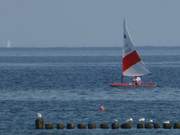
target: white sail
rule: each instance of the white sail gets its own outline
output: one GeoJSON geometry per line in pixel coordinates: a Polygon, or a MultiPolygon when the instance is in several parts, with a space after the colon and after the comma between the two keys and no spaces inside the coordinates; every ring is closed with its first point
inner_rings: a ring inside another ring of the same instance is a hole
{"type": "Polygon", "coordinates": [[[7,42],[7,48],[11,48],[11,43],[9,39],[7,42]]]}
{"type": "Polygon", "coordinates": [[[145,65],[141,59],[133,44],[131,39],[128,33],[126,27],[126,23],[124,19],[123,26],[124,31],[123,34],[124,41],[123,52],[123,60],[122,64],[123,76],[142,76],[147,74],[151,72],[145,67],[145,65]]]}

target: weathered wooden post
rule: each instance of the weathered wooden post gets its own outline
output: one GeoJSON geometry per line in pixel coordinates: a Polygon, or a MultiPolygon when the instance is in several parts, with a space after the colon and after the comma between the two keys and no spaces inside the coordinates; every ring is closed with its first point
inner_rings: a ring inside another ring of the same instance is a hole
{"type": "Polygon", "coordinates": [[[149,120],[149,121],[145,123],[145,127],[146,129],[150,129],[154,128],[154,123],[152,119],[149,120]]]}
{"type": "Polygon", "coordinates": [[[43,129],[44,127],[44,120],[41,113],[37,113],[37,117],[35,121],[35,128],[38,129],[43,129]]]}
{"type": "Polygon", "coordinates": [[[156,122],[154,124],[154,128],[156,129],[161,128],[160,124],[156,122]]]}
{"type": "Polygon", "coordinates": [[[172,127],[172,125],[169,120],[168,121],[164,121],[163,124],[163,128],[166,129],[171,129],[172,127]]]}
{"type": "Polygon", "coordinates": [[[88,129],[96,129],[96,123],[88,123],[88,129]]]}
{"type": "Polygon", "coordinates": [[[180,123],[179,122],[175,122],[177,123],[174,123],[174,129],[180,129],[180,123]]]}
{"type": "Polygon", "coordinates": [[[75,125],[72,121],[71,123],[67,123],[67,129],[74,129],[75,127],[75,125]]]}
{"type": "Polygon", "coordinates": [[[112,129],[118,129],[120,126],[119,122],[117,122],[119,121],[115,119],[113,123],[111,125],[112,129]]]}
{"type": "Polygon", "coordinates": [[[106,122],[104,122],[100,124],[100,128],[104,129],[108,129],[109,128],[109,124],[106,122]]]}
{"type": "Polygon", "coordinates": [[[64,129],[65,127],[64,123],[58,123],[56,126],[57,129],[64,129]]]}
{"type": "Polygon", "coordinates": [[[126,122],[121,125],[121,128],[128,129],[132,128],[133,119],[131,118],[130,118],[126,120],[126,122]]]}
{"type": "Polygon", "coordinates": [[[52,123],[46,123],[45,125],[45,129],[53,129],[54,127],[52,123]]]}
{"type": "Polygon", "coordinates": [[[78,129],[86,129],[87,128],[86,124],[82,123],[79,123],[77,126],[78,129]]]}
{"type": "Polygon", "coordinates": [[[137,123],[137,128],[145,128],[145,118],[140,118],[139,121],[138,125],[137,123]]]}

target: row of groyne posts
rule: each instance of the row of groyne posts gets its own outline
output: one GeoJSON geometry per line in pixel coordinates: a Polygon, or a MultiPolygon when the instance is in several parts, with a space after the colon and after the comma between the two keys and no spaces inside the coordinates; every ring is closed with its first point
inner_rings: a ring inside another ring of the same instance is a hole
{"type": "MultiPolygon", "coordinates": [[[[65,124],[62,122],[56,124],[52,123],[45,123],[43,118],[41,114],[39,113],[37,113],[37,117],[35,121],[35,128],[38,129],[55,129],[53,128],[62,129],[76,129],[74,128],[81,129],[94,129],[98,128],[105,129],[118,129],[120,128],[125,129],[129,129],[133,128],[133,119],[131,118],[127,119],[124,123],[120,124],[118,120],[114,120],[111,124],[107,122],[103,122],[97,125],[96,123],[92,122],[91,122],[87,124],[83,123],[75,124],[74,122],[70,122],[65,124]]],[[[169,121],[170,120],[165,121],[161,124],[150,119],[151,120],[146,121],[145,118],[140,118],[137,124],[136,128],[140,129],[145,128],[147,129],[151,129],[155,128],[156,129],[160,128],[169,129],[173,128],[176,129],[180,129],[180,122],[173,123],[169,121]]]]}

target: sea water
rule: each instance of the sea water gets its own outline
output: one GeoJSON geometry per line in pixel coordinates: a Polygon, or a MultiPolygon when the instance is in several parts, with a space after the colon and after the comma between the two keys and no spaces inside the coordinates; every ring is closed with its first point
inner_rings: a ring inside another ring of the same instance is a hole
{"type": "MultiPolygon", "coordinates": [[[[170,135],[180,134],[180,130],[170,129],[137,129],[134,124],[134,128],[126,130],[122,129],[115,130],[109,129],[82,130],[78,129],[70,130],[59,130],[55,129],[51,130],[39,130],[35,129],[36,112],[41,112],[46,122],[51,122],[55,123],[72,121],[76,123],[81,122],[87,123],[92,121],[98,123],[103,122],[107,122],[111,123],[114,119],[118,119],[121,123],[131,116],[136,124],[139,118],[144,117],[147,119],[153,119],[162,123],[165,119],[174,122],[180,121],[180,47],[140,47],[138,49],[146,65],[150,70],[152,74],[143,77],[143,81],[153,81],[157,83],[159,87],[152,89],[123,89],[113,88],[109,85],[114,82],[120,82],[121,76],[121,48],[34,48],[4,48],[0,49],[0,134],[5,135],[19,134],[26,135],[36,135],[71,134],[75,135],[84,134],[108,134],[147,135],[157,134],[161,135],[172,134],[170,135]],[[106,108],[106,112],[99,112],[98,108],[101,103],[106,108]]],[[[127,77],[125,81],[130,81],[127,77]]]]}

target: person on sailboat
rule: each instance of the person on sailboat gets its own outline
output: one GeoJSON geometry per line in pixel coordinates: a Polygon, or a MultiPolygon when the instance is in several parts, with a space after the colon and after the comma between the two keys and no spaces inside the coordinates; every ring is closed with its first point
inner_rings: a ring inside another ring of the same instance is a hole
{"type": "Polygon", "coordinates": [[[137,76],[139,77],[136,77],[136,82],[139,86],[140,85],[142,84],[141,77],[137,76]]]}
{"type": "Polygon", "coordinates": [[[132,82],[135,86],[136,84],[136,76],[134,76],[132,80],[132,82]]]}
{"type": "Polygon", "coordinates": [[[138,86],[141,85],[142,81],[141,82],[141,77],[137,76],[136,76],[134,77],[133,78],[133,84],[138,86]]]}

